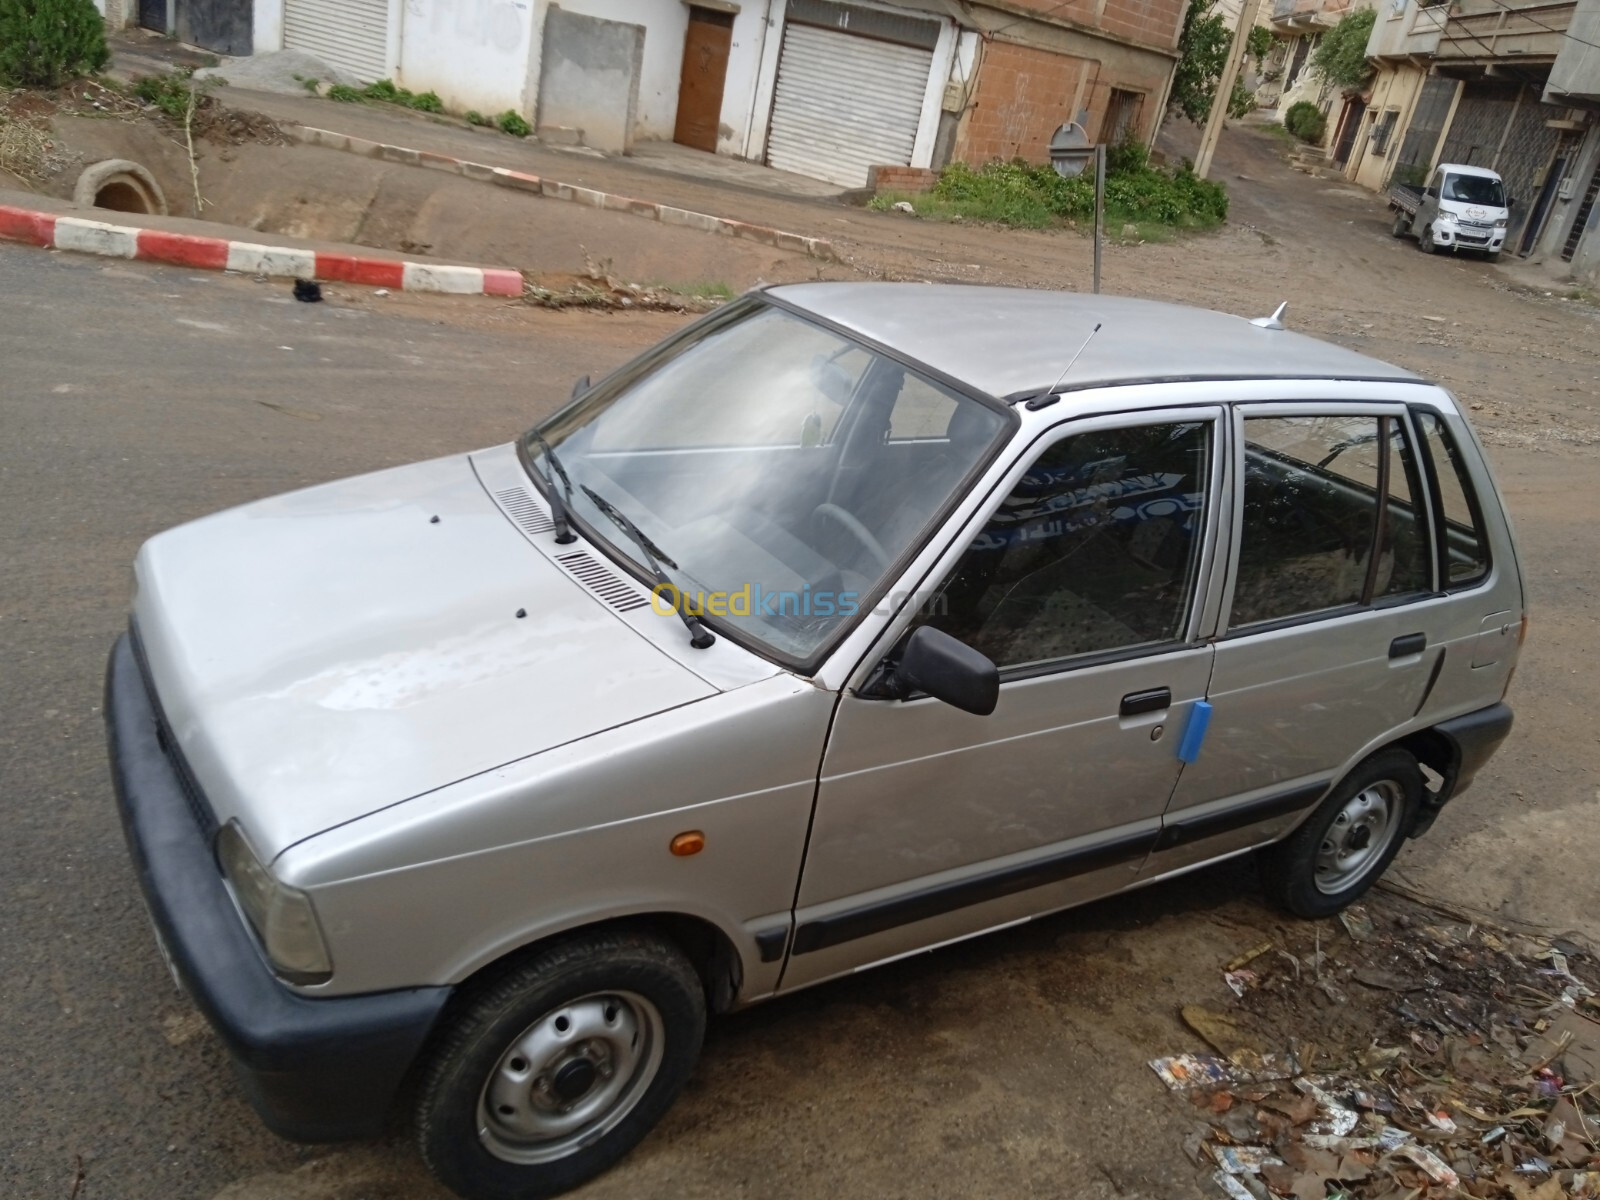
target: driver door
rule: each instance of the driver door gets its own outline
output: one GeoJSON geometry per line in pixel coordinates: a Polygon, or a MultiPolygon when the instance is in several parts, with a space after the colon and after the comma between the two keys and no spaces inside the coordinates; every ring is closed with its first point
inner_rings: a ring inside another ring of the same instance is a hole
{"type": "Polygon", "coordinates": [[[1039,441],[993,493],[1001,499],[974,540],[947,553],[909,625],[933,624],[993,658],[1002,673],[998,707],[990,717],[973,716],[926,696],[903,701],[868,699],[849,689],[842,697],[822,763],[813,825],[799,889],[792,953],[781,986],[787,989],[1109,893],[1131,884],[1153,843],[1180,773],[1174,722],[1205,695],[1213,651],[1200,641],[1200,598],[1212,556],[1223,465],[1219,408],[1198,408],[1070,421],[1039,441]]]}

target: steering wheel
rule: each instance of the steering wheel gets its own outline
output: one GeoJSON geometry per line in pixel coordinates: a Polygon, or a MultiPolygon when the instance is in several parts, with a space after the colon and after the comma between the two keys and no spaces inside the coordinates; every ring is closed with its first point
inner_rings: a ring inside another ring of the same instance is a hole
{"type": "Polygon", "coordinates": [[[858,518],[845,509],[831,502],[824,502],[814,509],[812,518],[823,517],[828,518],[848,532],[867,553],[881,573],[887,571],[890,565],[890,556],[875,537],[858,518]]]}

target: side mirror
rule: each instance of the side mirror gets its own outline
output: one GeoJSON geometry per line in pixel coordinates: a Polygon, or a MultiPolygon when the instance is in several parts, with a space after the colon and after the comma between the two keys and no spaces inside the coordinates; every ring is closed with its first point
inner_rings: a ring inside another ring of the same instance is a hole
{"type": "Polygon", "coordinates": [[[585,374],[576,381],[571,392],[571,399],[575,399],[589,389],[590,385],[590,376],[585,374]]]}
{"type": "Polygon", "coordinates": [[[998,702],[999,673],[996,665],[986,656],[952,636],[930,626],[922,626],[915,630],[905,644],[898,663],[885,682],[884,694],[902,699],[916,692],[920,692],[967,712],[982,716],[993,714],[998,702]]]}
{"type": "Polygon", "coordinates": [[[1508,197],[1506,203],[1508,211],[1517,207],[1518,203],[1517,199],[1513,197],[1508,197]]]}

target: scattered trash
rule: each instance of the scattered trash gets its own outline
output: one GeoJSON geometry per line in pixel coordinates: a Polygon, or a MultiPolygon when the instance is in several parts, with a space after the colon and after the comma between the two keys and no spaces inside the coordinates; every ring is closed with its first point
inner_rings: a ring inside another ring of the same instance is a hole
{"type": "Polygon", "coordinates": [[[1237,971],[1274,948],[1274,943],[1269,939],[1260,943],[1226,963],[1224,967],[1225,972],[1237,971]]]}
{"type": "Polygon", "coordinates": [[[892,205],[893,211],[914,215],[915,211],[914,207],[910,202],[904,201],[899,201],[892,205]]]}
{"type": "Polygon", "coordinates": [[[294,283],[293,290],[294,298],[299,301],[310,303],[321,302],[323,298],[320,284],[314,281],[298,279],[294,283]]]}
{"type": "Polygon", "coordinates": [[[390,295],[390,289],[384,288],[377,288],[373,294],[377,297],[386,297],[390,295]]]}
{"type": "Polygon", "coordinates": [[[1374,897],[1340,916],[1349,939],[1329,938],[1320,926],[1256,946],[1224,965],[1219,1001],[1182,1007],[1182,1022],[1217,1053],[1174,1055],[1149,1062],[1171,1092],[1189,1099],[1199,1120],[1183,1149],[1221,1194],[1234,1198],[1308,1200],[1600,1200],[1600,965],[1582,945],[1482,929],[1464,914],[1442,914],[1393,897],[1374,897]]]}

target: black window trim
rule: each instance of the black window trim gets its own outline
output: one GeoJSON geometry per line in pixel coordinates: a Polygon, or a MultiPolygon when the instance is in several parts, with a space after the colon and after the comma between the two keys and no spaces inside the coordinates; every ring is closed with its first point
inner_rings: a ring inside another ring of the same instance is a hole
{"type": "MultiPolygon", "coordinates": [[[[1209,425],[1207,440],[1210,453],[1209,470],[1205,484],[1207,507],[1187,603],[1180,627],[1186,636],[1009,666],[999,665],[1000,686],[1114,663],[1197,649],[1205,645],[1204,631],[1197,626],[1207,601],[1208,576],[1216,571],[1221,545],[1214,545],[1209,569],[1206,560],[1207,543],[1215,538],[1226,484],[1227,428],[1231,417],[1227,403],[1186,403],[1164,408],[1135,409],[1083,414],[1046,428],[1015,460],[1030,467],[1055,446],[1084,432],[1071,427],[1090,421],[1106,421],[1105,429],[1141,428],[1166,424],[1195,423],[1209,425]],[[1205,410],[1216,414],[1188,419],[1171,417],[1172,412],[1205,410]],[[1120,419],[1149,415],[1156,418],[1117,424],[1120,419]]],[[[878,658],[892,657],[916,625],[914,621],[894,639],[894,651],[878,658]]],[[[950,569],[960,562],[971,539],[966,540],[950,569]]],[[[991,511],[975,532],[981,533],[993,515],[991,511]]],[[[929,599],[940,594],[936,587],[929,599]]],[[[1003,503],[1009,491],[999,499],[1003,503]]]]}
{"type": "Polygon", "coordinates": [[[1472,530],[1485,561],[1482,572],[1470,579],[1452,584],[1449,575],[1449,550],[1448,527],[1451,523],[1445,513],[1439,482],[1439,465],[1434,458],[1432,443],[1424,431],[1421,417],[1432,417],[1439,427],[1439,434],[1459,456],[1461,452],[1459,441],[1449,428],[1443,410],[1426,405],[1412,403],[1406,406],[1416,431],[1420,461],[1434,516],[1433,542],[1437,593],[1447,595],[1466,592],[1486,586],[1494,575],[1495,563],[1480,498],[1469,471],[1465,480],[1457,478],[1472,521],[1472,530]]]}
{"type": "MultiPolygon", "coordinates": [[[[1230,406],[1237,422],[1237,492],[1233,508],[1234,532],[1226,585],[1225,614],[1219,622],[1219,642],[1277,631],[1311,623],[1382,611],[1438,597],[1441,593],[1437,560],[1439,541],[1431,519],[1438,506],[1430,493],[1423,511],[1425,532],[1429,539],[1430,558],[1429,587],[1410,592],[1374,598],[1371,594],[1384,525],[1384,512],[1380,509],[1369,548],[1369,567],[1360,601],[1239,625],[1233,622],[1239,551],[1242,546],[1244,527],[1242,496],[1244,484],[1243,460],[1248,443],[1243,435],[1245,421],[1253,418],[1248,409],[1294,404],[1313,408],[1317,405],[1372,407],[1372,412],[1333,413],[1326,410],[1301,414],[1260,412],[1255,417],[1294,419],[1300,416],[1370,416],[1378,420],[1383,451],[1380,457],[1380,481],[1384,489],[1384,510],[1387,506],[1389,422],[1400,422],[1402,429],[1409,430],[1416,450],[1416,468],[1424,489],[1432,489],[1436,484],[1424,459],[1425,451],[1421,430],[1408,419],[1415,405],[1397,401],[1242,401],[1230,406]],[[1377,411],[1386,405],[1391,410],[1397,405],[1406,411],[1377,411]]],[[[1351,486],[1364,487],[1359,481],[1350,480],[1351,486]]]]}

